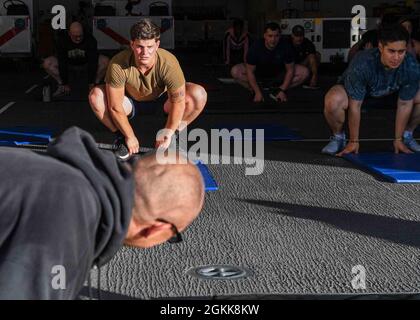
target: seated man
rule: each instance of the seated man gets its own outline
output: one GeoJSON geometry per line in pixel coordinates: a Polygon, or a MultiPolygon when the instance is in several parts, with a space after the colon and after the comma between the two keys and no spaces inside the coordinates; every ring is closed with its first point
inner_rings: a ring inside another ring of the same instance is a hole
{"type": "Polygon", "coordinates": [[[413,23],[410,16],[404,16],[400,18],[398,22],[401,26],[405,28],[409,34],[409,40],[407,46],[407,53],[409,53],[413,55],[414,56],[416,56],[416,54],[413,43],[412,39],[413,27],[413,23]]]}
{"type": "Polygon", "coordinates": [[[414,31],[411,38],[413,47],[413,50],[417,59],[417,61],[420,61],[420,30],[415,30],[417,31],[414,31]]]}
{"type": "Polygon", "coordinates": [[[89,98],[91,107],[98,118],[106,127],[116,134],[116,154],[121,160],[126,160],[133,154],[138,153],[140,146],[139,142],[129,122],[134,116],[137,109],[150,108],[150,104],[165,98],[165,93],[168,92],[168,99],[164,105],[164,111],[169,114],[163,135],[156,140],[156,147],[168,147],[175,132],[183,130],[186,126],[196,119],[203,110],[207,101],[207,94],[203,87],[192,83],[186,83],[182,70],[176,57],[166,50],[159,48],[160,42],[160,29],[148,19],[144,19],[134,25],[131,30],[131,37],[130,48],[114,56],[109,65],[105,80],[106,86],[97,86],[91,92],[89,98]]]}
{"type": "Polygon", "coordinates": [[[140,248],[148,248],[168,241],[172,243],[183,241],[180,233],[188,227],[201,211],[204,201],[204,184],[201,174],[195,165],[191,164],[171,153],[167,154],[171,164],[160,164],[156,154],[151,154],[129,165],[120,163],[112,153],[98,149],[94,140],[88,133],[72,127],[48,147],[48,155],[41,155],[25,150],[17,150],[9,148],[0,148],[1,199],[0,208],[0,299],[77,299],[91,268],[106,265],[124,244],[140,248]]]}
{"type": "MultiPolygon", "coordinates": [[[[382,20],[381,25],[382,28],[392,27],[398,25],[402,26],[409,34],[409,39],[407,45],[407,52],[415,56],[415,51],[411,37],[413,30],[413,25],[411,20],[409,16],[404,16],[400,18],[396,17],[392,15],[388,15],[382,20]]],[[[368,49],[377,48],[378,46],[378,32],[377,28],[372,30],[369,30],[364,33],[360,41],[353,45],[349,52],[348,57],[348,62],[350,62],[358,52],[368,49]]]]}
{"type": "Polygon", "coordinates": [[[57,57],[53,56],[46,58],[43,63],[43,67],[50,76],[58,82],[58,88],[52,97],[58,97],[70,93],[71,89],[69,82],[69,72],[77,68],[84,69],[87,64],[89,88],[92,89],[94,85],[101,82],[105,74],[109,61],[108,57],[98,54],[96,39],[90,35],[85,35],[82,26],[79,22],[73,22],[70,26],[68,33],[58,40],[56,49],[57,57]]]}
{"type": "Polygon", "coordinates": [[[224,60],[226,65],[234,65],[246,62],[246,58],[248,53],[250,38],[249,33],[245,29],[243,20],[235,19],[231,28],[227,31],[225,35],[223,44],[224,54],[224,60]]]}
{"type": "Polygon", "coordinates": [[[295,66],[292,48],[286,40],[280,41],[280,26],[276,23],[268,23],[264,30],[264,39],[258,41],[252,45],[248,53],[246,64],[239,64],[233,67],[231,71],[232,77],[240,84],[254,93],[254,102],[260,102],[264,101],[262,90],[258,82],[265,86],[276,86],[278,90],[278,94],[276,94],[276,99],[281,102],[287,101],[286,91],[290,88],[297,86],[303,83],[309,75],[309,70],[305,67],[298,65],[295,66]]]}
{"type": "Polygon", "coordinates": [[[411,151],[420,152],[420,146],[413,137],[413,133],[420,121],[420,97],[419,86],[420,76],[419,67],[414,57],[407,53],[407,44],[409,36],[406,30],[400,26],[382,29],[379,33],[379,48],[363,51],[356,56],[337,84],[328,91],[325,98],[325,117],[334,135],[331,142],[321,152],[333,155],[338,154],[339,156],[350,153],[358,153],[359,147],[360,110],[363,102],[367,97],[377,98],[382,97],[392,98],[392,94],[398,94],[394,147],[396,153],[411,153],[411,151]],[[346,146],[346,138],[343,128],[347,110],[350,135],[350,141],[346,146]]]}
{"type": "Polygon", "coordinates": [[[374,30],[369,30],[365,32],[362,36],[361,40],[354,45],[353,45],[348,54],[348,62],[350,62],[358,52],[369,49],[376,48],[378,47],[378,30],[376,29],[372,29],[374,30]]]}
{"type": "Polygon", "coordinates": [[[299,25],[297,25],[292,28],[292,33],[289,39],[291,43],[294,55],[294,61],[296,65],[301,65],[309,69],[311,73],[311,77],[309,83],[309,88],[317,88],[318,82],[318,70],[321,60],[321,55],[317,52],[313,43],[309,39],[305,38],[305,31],[303,27],[299,25]]]}

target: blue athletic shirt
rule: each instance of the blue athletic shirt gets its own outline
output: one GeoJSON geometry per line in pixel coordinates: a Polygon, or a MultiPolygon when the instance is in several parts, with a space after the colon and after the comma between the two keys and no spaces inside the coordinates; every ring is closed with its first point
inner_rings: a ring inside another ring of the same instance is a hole
{"type": "Polygon", "coordinates": [[[415,58],[409,54],[406,55],[401,65],[396,69],[386,69],[381,62],[380,53],[378,48],[360,51],[351,62],[348,68],[340,78],[339,83],[344,85],[346,91],[350,98],[359,101],[363,101],[366,96],[377,97],[385,96],[399,91],[399,98],[406,101],[414,98],[419,88],[420,75],[419,66],[415,58]]]}

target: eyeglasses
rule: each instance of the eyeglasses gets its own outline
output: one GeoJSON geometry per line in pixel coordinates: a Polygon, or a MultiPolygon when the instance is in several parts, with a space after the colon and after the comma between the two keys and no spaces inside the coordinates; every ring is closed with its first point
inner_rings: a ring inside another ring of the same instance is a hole
{"type": "Polygon", "coordinates": [[[181,234],[178,230],[176,226],[174,224],[162,219],[158,219],[157,221],[158,221],[169,224],[171,225],[171,229],[174,234],[171,238],[167,240],[168,243],[173,244],[179,243],[183,241],[182,235],[181,234]]]}

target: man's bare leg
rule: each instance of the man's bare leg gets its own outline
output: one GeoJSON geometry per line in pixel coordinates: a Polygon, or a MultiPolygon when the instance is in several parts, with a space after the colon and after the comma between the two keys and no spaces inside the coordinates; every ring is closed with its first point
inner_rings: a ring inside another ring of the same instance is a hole
{"type": "Polygon", "coordinates": [[[309,70],[307,67],[297,64],[295,66],[294,78],[293,76],[291,83],[289,87],[290,88],[296,87],[304,83],[309,76],[310,74],[309,70]]]}
{"type": "Polygon", "coordinates": [[[311,54],[300,64],[308,68],[310,71],[311,78],[309,84],[310,87],[317,87],[318,83],[318,69],[321,62],[321,56],[319,52],[316,52],[316,54],[311,54]]]}
{"type": "Polygon", "coordinates": [[[346,139],[345,134],[343,129],[345,121],[346,113],[348,106],[348,97],[346,91],[342,85],[336,85],[330,89],[326,95],[325,100],[325,105],[324,112],[326,120],[331,129],[333,136],[332,140],[322,149],[322,153],[331,155],[335,155],[344,149],[346,145],[346,139]]]}
{"type": "Polygon", "coordinates": [[[42,66],[46,73],[56,80],[59,85],[63,84],[62,83],[62,80],[60,76],[59,71],[58,61],[56,57],[52,56],[51,56],[47,58],[46,58],[43,63],[42,66]]]}
{"type": "Polygon", "coordinates": [[[238,64],[232,67],[231,72],[232,77],[242,86],[248,90],[252,91],[252,89],[248,81],[246,66],[243,62],[242,64],[238,64]]]}
{"type": "Polygon", "coordinates": [[[335,85],[328,91],[325,97],[325,101],[324,114],[327,122],[333,134],[339,134],[343,132],[343,128],[345,121],[346,113],[348,106],[348,97],[346,91],[342,85],[335,85]]]}

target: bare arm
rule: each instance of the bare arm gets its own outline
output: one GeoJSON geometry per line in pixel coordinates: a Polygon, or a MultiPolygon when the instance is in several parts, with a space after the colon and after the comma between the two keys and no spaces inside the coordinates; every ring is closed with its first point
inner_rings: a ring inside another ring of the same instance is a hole
{"type": "Polygon", "coordinates": [[[125,92],[125,87],[119,88],[115,88],[107,84],[106,88],[108,103],[108,110],[113,121],[118,130],[126,137],[134,136],[134,132],[129,122],[126,114],[124,110],[123,103],[125,92]]]}
{"type": "Polygon", "coordinates": [[[404,145],[403,140],[403,135],[409,121],[413,108],[413,100],[409,100],[405,101],[400,99],[398,101],[396,117],[395,128],[395,136],[394,145],[395,153],[399,153],[400,151],[404,153],[411,153],[411,151],[404,145]]]}
{"type": "Polygon", "coordinates": [[[172,106],[169,113],[167,122],[165,128],[158,133],[156,140],[155,147],[167,149],[171,143],[172,137],[176,130],[183,130],[186,126],[180,126],[184,115],[186,104],[185,95],[186,97],[186,88],[184,84],[183,86],[176,90],[168,92],[169,98],[170,103],[171,101],[172,106]]]}
{"type": "Polygon", "coordinates": [[[398,139],[403,137],[403,134],[405,129],[407,125],[412,112],[413,106],[413,100],[406,101],[402,100],[399,99],[398,101],[396,118],[395,127],[395,138],[398,139]]]}
{"type": "Polygon", "coordinates": [[[259,88],[255,75],[256,66],[252,65],[246,64],[247,75],[248,81],[251,87],[256,94],[258,94],[262,95],[261,89],[259,88]]]}
{"type": "Polygon", "coordinates": [[[166,128],[174,131],[178,129],[180,125],[184,115],[186,105],[186,99],[185,101],[186,93],[186,88],[184,84],[183,86],[176,90],[168,93],[170,102],[171,102],[172,106],[171,110],[168,116],[168,118],[165,129],[166,128]]]}
{"type": "Polygon", "coordinates": [[[108,103],[108,110],[112,120],[115,125],[120,132],[124,135],[130,154],[139,153],[139,143],[137,138],[129,122],[126,114],[124,110],[123,104],[125,92],[125,88],[115,88],[107,84],[106,88],[108,103]]]}
{"type": "Polygon", "coordinates": [[[286,72],[284,80],[281,86],[279,87],[284,91],[285,91],[289,88],[292,81],[294,74],[294,72],[295,64],[293,63],[289,64],[285,64],[286,72]]]}
{"type": "Polygon", "coordinates": [[[364,101],[359,101],[349,98],[348,115],[348,122],[349,126],[350,138],[349,142],[343,151],[336,155],[341,157],[341,156],[352,153],[359,153],[359,137],[361,106],[364,101]]]}
{"type": "Polygon", "coordinates": [[[359,101],[349,98],[348,115],[349,130],[350,136],[350,142],[353,141],[358,141],[359,139],[360,122],[361,116],[361,106],[363,102],[364,101],[359,101]]]}

